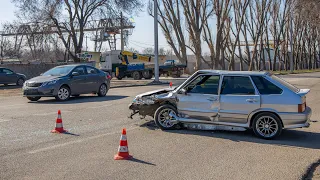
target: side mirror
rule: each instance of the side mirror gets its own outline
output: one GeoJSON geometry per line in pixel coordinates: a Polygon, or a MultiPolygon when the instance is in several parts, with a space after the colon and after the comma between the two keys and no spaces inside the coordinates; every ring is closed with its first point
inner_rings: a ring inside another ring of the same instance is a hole
{"type": "Polygon", "coordinates": [[[187,91],[184,89],[180,89],[178,93],[181,94],[187,95],[187,91]]]}
{"type": "Polygon", "coordinates": [[[72,72],[72,76],[79,76],[79,73],[77,72],[72,72]]]}

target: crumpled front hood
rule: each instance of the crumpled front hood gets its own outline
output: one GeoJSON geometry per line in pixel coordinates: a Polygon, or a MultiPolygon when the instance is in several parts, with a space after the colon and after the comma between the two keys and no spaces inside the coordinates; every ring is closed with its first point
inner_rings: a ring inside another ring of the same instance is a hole
{"type": "Polygon", "coordinates": [[[165,89],[160,89],[152,91],[151,91],[137,95],[136,97],[140,98],[146,96],[148,96],[156,94],[162,94],[167,93],[173,91],[173,88],[163,88],[165,89]]]}

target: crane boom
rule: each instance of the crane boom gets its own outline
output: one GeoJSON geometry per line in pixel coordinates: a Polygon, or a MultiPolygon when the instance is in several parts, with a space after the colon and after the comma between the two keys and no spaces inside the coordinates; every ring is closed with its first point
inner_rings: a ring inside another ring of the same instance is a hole
{"type": "Polygon", "coordinates": [[[146,62],[151,62],[151,56],[148,56],[142,55],[128,51],[123,51],[120,53],[120,57],[119,57],[121,60],[123,65],[127,65],[131,63],[128,62],[130,61],[128,57],[128,56],[131,57],[132,57],[132,59],[141,61],[146,62]]]}

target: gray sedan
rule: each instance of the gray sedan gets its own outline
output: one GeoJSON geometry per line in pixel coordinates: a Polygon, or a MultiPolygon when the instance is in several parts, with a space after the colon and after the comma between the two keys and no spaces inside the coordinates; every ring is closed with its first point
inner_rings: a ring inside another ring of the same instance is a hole
{"type": "Polygon", "coordinates": [[[107,93],[110,87],[110,82],[111,76],[107,73],[88,65],[66,65],[62,66],[58,66],[47,71],[40,76],[31,79],[25,82],[23,86],[23,93],[25,97],[32,101],[38,101],[42,97],[55,97],[57,100],[62,101],[68,100],[72,96],[78,96],[81,94],[94,93],[101,97],[106,96],[107,93]]]}
{"type": "Polygon", "coordinates": [[[1,68],[0,66],[0,84],[8,85],[9,84],[15,84],[19,86],[22,86],[25,80],[26,80],[26,76],[23,74],[16,73],[13,71],[7,68],[1,68]]]}

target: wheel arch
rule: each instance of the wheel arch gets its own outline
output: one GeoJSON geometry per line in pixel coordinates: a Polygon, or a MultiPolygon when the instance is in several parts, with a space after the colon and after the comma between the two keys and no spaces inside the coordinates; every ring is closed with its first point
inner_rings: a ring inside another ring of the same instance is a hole
{"type": "Polygon", "coordinates": [[[263,113],[269,113],[273,114],[278,117],[281,123],[282,127],[284,127],[284,126],[283,122],[281,118],[278,114],[277,111],[276,111],[272,109],[261,109],[257,110],[251,113],[248,118],[249,122],[249,128],[252,128],[252,124],[255,117],[260,114],[263,113]]]}

